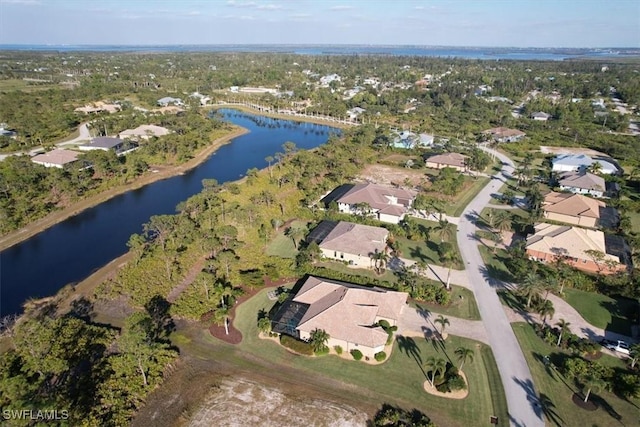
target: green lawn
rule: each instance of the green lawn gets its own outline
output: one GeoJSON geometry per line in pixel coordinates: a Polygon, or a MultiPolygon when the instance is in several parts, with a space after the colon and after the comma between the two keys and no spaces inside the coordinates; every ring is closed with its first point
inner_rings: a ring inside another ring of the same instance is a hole
{"type": "Polygon", "coordinates": [[[640,233],[640,212],[635,212],[629,211],[625,214],[628,215],[631,221],[632,230],[637,233],[640,233]]]}
{"type": "MultiPolygon", "coordinates": [[[[591,399],[600,405],[599,409],[592,412],[581,409],[574,404],[571,399],[574,392],[579,391],[573,383],[562,376],[557,370],[547,367],[543,362],[545,356],[549,356],[552,362],[559,360],[566,354],[556,348],[545,343],[536,335],[531,325],[523,323],[516,323],[512,326],[525,356],[533,377],[537,392],[548,402],[546,406],[548,410],[547,425],[556,426],[626,426],[637,425],[638,419],[640,399],[634,399],[627,401],[619,398],[613,394],[605,391],[593,393],[591,399]]],[[[604,354],[600,360],[604,364],[613,363],[606,358],[617,359],[604,354]]]]}
{"type": "Polygon", "coordinates": [[[452,203],[447,205],[444,212],[448,215],[454,216],[456,217],[461,215],[465,208],[478,193],[490,180],[490,178],[484,177],[479,177],[478,179],[473,181],[472,185],[468,187],[465,191],[457,195],[455,201],[452,203]]]}
{"type": "Polygon", "coordinates": [[[503,261],[509,256],[506,250],[502,249],[498,249],[494,255],[493,249],[489,248],[482,244],[479,244],[479,249],[480,253],[488,271],[489,276],[499,280],[511,282],[514,278],[503,261]]]}
{"type": "Polygon", "coordinates": [[[435,304],[431,304],[422,302],[417,302],[413,304],[426,308],[429,311],[439,314],[447,315],[460,318],[472,320],[481,320],[481,319],[475,298],[472,291],[463,287],[452,285],[451,298],[451,303],[449,306],[445,307],[435,304]]]}
{"type": "MultiPolygon", "coordinates": [[[[328,377],[348,384],[358,392],[364,392],[375,403],[389,402],[409,408],[416,408],[425,412],[440,426],[469,426],[469,420],[489,420],[490,415],[499,415],[502,425],[508,425],[505,396],[496,386],[500,381],[495,363],[490,348],[478,342],[449,335],[444,349],[423,338],[402,338],[395,343],[392,354],[386,363],[375,366],[331,356],[312,358],[293,355],[274,342],[261,340],[257,337],[256,317],[260,309],[270,310],[274,303],[266,298],[267,290],[263,290],[238,308],[234,324],[243,334],[243,342],[236,348],[266,361],[276,370],[281,363],[296,369],[303,375],[307,372],[328,377]],[[419,363],[432,355],[455,360],[453,352],[459,345],[475,349],[475,361],[464,368],[470,384],[470,395],[464,400],[454,400],[432,396],[423,391],[424,374],[419,363]]],[[[211,343],[217,343],[216,339],[210,338],[211,343]]]]}
{"type": "MultiPolygon", "coordinates": [[[[424,261],[429,264],[442,265],[439,254],[438,249],[440,242],[440,237],[435,229],[439,225],[438,222],[416,218],[412,218],[412,221],[416,222],[420,227],[432,229],[429,241],[421,240],[412,240],[401,237],[396,238],[399,245],[402,257],[417,261],[424,261]]],[[[456,234],[452,233],[450,237],[443,241],[451,243],[460,260],[460,252],[457,243],[456,234]]],[[[454,268],[463,269],[464,267],[461,261],[454,265],[454,268]]]]}
{"type": "MultiPolygon", "coordinates": [[[[291,238],[285,235],[286,228],[282,226],[282,228],[271,241],[266,248],[266,254],[270,256],[276,256],[284,258],[294,259],[298,252],[291,238]]],[[[306,228],[306,222],[296,220],[291,223],[290,227],[297,227],[306,228]]]]}
{"type": "Polygon", "coordinates": [[[631,334],[631,322],[629,318],[634,312],[638,310],[638,305],[637,301],[625,298],[614,298],[593,292],[588,292],[572,289],[564,289],[565,299],[572,307],[578,311],[583,318],[593,325],[600,328],[630,336],[631,334]]]}
{"type": "Polygon", "coordinates": [[[350,267],[340,262],[327,260],[325,261],[317,262],[316,265],[338,271],[347,274],[366,277],[372,279],[394,283],[398,280],[391,270],[386,269],[382,275],[378,275],[373,269],[356,268],[350,267]]]}

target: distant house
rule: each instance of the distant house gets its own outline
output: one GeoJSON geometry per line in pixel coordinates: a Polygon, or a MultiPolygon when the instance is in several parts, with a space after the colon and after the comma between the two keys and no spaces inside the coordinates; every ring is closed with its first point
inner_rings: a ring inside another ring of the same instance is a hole
{"type": "Polygon", "coordinates": [[[49,168],[52,167],[61,169],[68,165],[73,163],[77,161],[78,157],[81,153],[75,151],[60,149],[55,149],[46,153],[37,155],[31,158],[31,162],[42,165],[49,168]]]}
{"type": "Polygon", "coordinates": [[[74,112],[81,112],[85,114],[99,113],[102,112],[114,113],[121,110],[121,106],[117,104],[112,104],[106,103],[102,101],[99,101],[92,104],[89,104],[82,107],[75,108],[74,112]]]}
{"type": "Polygon", "coordinates": [[[322,199],[322,202],[327,208],[331,202],[336,202],[338,206],[338,210],[343,213],[357,214],[361,214],[363,204],[366,204],[371,213],[380,221],[397,224],[401,221],[409,210],[416,196],[416,191],[390,187],[376,184],[367,183],[365,184],[346,184],[338,187],[322,199]]]}
{"type": "Polygon", "coordinates": [[[499,128],[494,128],[483,131],[483,134],[490,136],[494,141],[499,142],[515,142],[523,139],[526,135],[525,133],[516,129],[505,128],[503,127],[497,127],[499,128]]]}
{"type": "Polygon", "coordinates": [[[525,248],[526,252],[532,260],[543,262],[552,262],[560,257],[564,258],[566,263],[578,269],[592,273],[599,272],[605,274],[609,274],[625,270],[626,266],[621,263],[621,257],[610,253],[604,233],[600,231],[568,226],[540,223],[535,226],[535,233],[527,238],[525,248]],[[600,254],[601,260],[596,254],[600,254]]]}
{"type": "Polygon", "coordinates": [[[200,104],[203,106],[207,105],[208,102],[211,101],[211,98],[198,92],[195,92],[188,96],[191,98],[199,99],[200,104]]]}
{"type": "Polygon", "coordinates": [[[0,137],[16,138],[17,134],[16,132],[12,130],[6,129],[7,125],[3,123],[1,124],[0,125],[0,137]]]}
{"type": "Polygon", "coordinates": [[[335,74],[326,75],[320,78],[320,84],[323,86],[328,86],[331,82],[335,81],[339,82],[341,81],[341,77],[337,74],[333,73],[335,74]]]}
{"type": "Polygon", "coordinates": [[[85,151],[99,150],[106,151],[112,150],[118,155],[123,155],[138,148],[137,144],[134,143],[127,140],[123,140],[119,138],[107,137],[98,137],[92,139],[90,143],[78,146],[78,149],[85,151]]]}
{"type": "Polygon", "coordinates": [[[599,198],[604,196],[606,191],[606,186],[605,181],[603,178],[593,174],[584,172],[565,172],[558,176],[558,184],[561,191],[569,191],[578,194],[588,194],[599,198]]]}
{"type": "Polygon", "coordinates": [[[608,226],[614,225],[617,221],[617,215],[615,209],[607,207],[605,203],[580,194],[564,193],[551,192],[545,196],[542,206],[544,218],[554,221],[585,227],[597,228],[604,224],[608,226]]]}
{"type": "Polygon", "coordinates": [[[406,131],[395,132],[392,134],[392,138],[391,146],[395,148],[410,149],[415,148],[419,146],[425,147],[432,146],[434,143],[435,137],[432,135],[424,133],[416,134],[410,131],[406,131]]]}
{"type": "Polygon", "coordinates": [[[273,324],[273,332],[285,334],[307,341],[311,338],[311,333],[316,329],[325,331],[330,337],[326,344],[330,347],[339,346],[346,352],[358,349],[365,357],[373,358],[377,352],[383,351],[389,336],[377,323],[385,319],[392,326],[397,325],[408,297],[407,293],[388,290],[380,288],[370,288],[349,283],[308,276],[294,298],[284,303],[274,317],[273,324]]]}
{"type": "Polygon", "coordinates": [[[159,137],[168,135],[170,132],[168,129],[160,126],[152,125],[141,125],[134,129],[128,129],[123,131],[119,134],[119,138],[128,139],[126,138],[137,139],[143,139],[147,140],[153,137],[159,137]]]}
{"type": "Polygon", "coordinates": [[[317,243],[324,257],[346,262],[351,265],[367,268],[372,266],[372,255],[386,250],[389,233],[385,228],[364,225],[347,222],[322,221],[316,228],[309,233],[306,241],[317,243]]]}
{"type": "Polygon", "coordinates": [[[183,101],[179,98],[167,97],[163,97],[157,101],[157,104],[162,107],[165,107],[171,105],[178,106],[182,106],[184,105],[183,101]]]}
{"type": "Polygon", "coordinates": [[[617,166],[607,160],[599,159],[594,159],[587,155],[583,154],[562,154],[555,157],[552,161],[552,171],[557,172],[568,172],[572,171],[581,172],[586,171],[592,164],[596,162],[600,164],[600,173],[605,174],[614,175],[619,173],[617,166]]]}
{"type": "Polygon", "coordinates": [[[531,117],[532,119],[538,121],[546,121],[552,118],[552,115],[549,114],[544,112],[536,112],[531,115],[531,117]]]}
{"type": "Polygon", "coordinates": [[[353,121],[355,120],[363,113],[367,110],[360,107],[355,107],[346,111],[350,121],[351,120],[353,121]]]}
{"type": "Polygon", "coordinates": [[[429,157],[425,159],[425,166],[429,168],[438,169],[442,169],[447,167],[452,168],[458,171],[463,172],[467,169],[465,162],[468,157],[458,153],[447,153],[443,154],[435,155],[429,157]]]}

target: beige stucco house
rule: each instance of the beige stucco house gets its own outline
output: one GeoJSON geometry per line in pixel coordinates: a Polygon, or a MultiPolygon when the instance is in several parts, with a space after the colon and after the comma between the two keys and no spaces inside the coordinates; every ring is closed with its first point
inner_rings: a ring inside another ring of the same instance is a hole
{"type": "Polygon", "coordinates": [[[432,156],[425,159],[425,166],[429,168],[437,169],[441,169],[449,167],[461,172],[465,172],[467,168],[465,162],[468,157],[458,153],[446,153],[432,156]]]}
{"type": "Polygon", "coordinates": [[[371,255],[378,252],[383,252],[386,250],[389,233],[385,228],[364,225],[341,221],[342,222],[323,221],[310,233],[307,240],[316,242],[325,258],[338,260],[346,262],[351,265],[365,268],[372,267],[372,262],[371,255]]]}
{"type": "Polygon", "coordinates": [[[78,161],[78,157],[81,153],[74,151],[62,149],[55,149],[48,152],[34,156],[30,159],[34,163],[42,165],[49,168],[52,167],[61,169],[68,165],[78,161]]]}
{"type": "Polygon", "coordinates": [[[576,194],[588,194],[600,198],[604,196],[606,191],[606,185],[605,181],[602,177],[586,172],[565,172],[558,176],[558,184],[561,191],[569,191],[576,194]]]}
{"type": "Polygon", "coordinates": [[[376,353],[384,350],[388,335],[380,326],[374,326],[381,320],[386,320],[391,325],[396,325],[406,303],[408,294],[379,288],[370,288],[349,283],[309,276],[291,301],[286,302],[274,318],[274,331],[295,336],[303,340],[309,340],[313,330],[318,329],[323,330],[329,334],[330,338],[327,343],[328,347],[340,346],[346,353],[358,348],[364,356],[373,358],[376,353]]]}
{"type": "Polygon", "coordinates": [[[542,207],[545,219],[586,227],[596,228],[600,226],[600,219],[606,207],[605,203],[601,201],[593,199],[583,195],[568,193],[551,192],[545,196],[542,207]]]}

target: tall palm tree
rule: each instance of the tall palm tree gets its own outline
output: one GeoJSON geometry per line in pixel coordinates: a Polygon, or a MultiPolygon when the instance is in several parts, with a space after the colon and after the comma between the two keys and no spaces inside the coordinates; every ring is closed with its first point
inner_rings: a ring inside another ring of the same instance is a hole
{"type": "Polygon", "coordinates": [[[434,321],[434,323],[440,324],[441,326],[440,334],[442,338],[445,329],[447,325],[450,325],[450,323],[449,319],[440,314],[434,321]]]}
{"type": "Polygon", "coordinates": [[[230,334],[229,333],[228,325],[228,321],[230,313],[229,314],[229,309],[225,307],[220,307],[222,308],[217,308],[214,313],[213,319],[216,324],[220,325],[224,325],[226,335],[230,334]]]}
{"type": "Polygon", "coordinates": [[[582,377],[582,381],[584,386],[587,390],[584,401],[586,403],[590,396],[591,390],[596,390],[598,391],[603,389],[605,385],[604,380],[594,371],[589,371],[582,377]]]}
{"type": "Polygon", "coordinates": [[[458,254],[450,243],[446,242],[447,243],[441,243],[440,248],[441,252],[440,255],[441,261],[448,270],[446,284],[446,289],[448,290],[452,289],[450,288],[451,272],[453,267],[459,260],[458,254]]]}
{"type": "Polygon", "coordinates": [[[380,274],[383,270],[384,266],[386,266],[389,259],[389,255],[384,251],[377,251],[372,254],[371,253],[371,257],[374,261],[374,266],[377,273],[380,274]]]}
{"type": "Polygon", "coordinates": [[[446,219],[441,219],[438,224],[435,228],[439,234],[441,239],[441,244],[445,240],[449,240],[452,236],[455,230],[455,224],[451,223],[446,219]]]}
{"type": "Polygon", "coordinates": [[[541,278],[537,273],[533,272],[529,272],[519,286],[517,292],[521,295],[527,298],[527,302],[526,307],[529,308],[531,307],[531,302],[533,297],[539,295],[542,289],[541,278]]]}
{"type": "Polygon", "coordinates": [[[512,221],[511,216],[506,210],[502,210],[495,214],[494,223],[495,227],[498,231],[502,232],[510,230],[512,226],[512,221]]]}
{"type": "Polygon", "coordinates": [[[474,352],[472,349],[460,346],[454,352],[460,362],[460,365],[458,369],[461,371],[463,366],[466,362],[472,363],[474,359],[474,352]]]}
{"type": "Polygon", "coordinates": [[[310,334],[310,343],[315,353],[321,352],[327,348],[327,343],[330,337],[330,336],[324,329],[317,329],[312,330],[310,334]]]}
{"type": "Polygon", "coordinates": [[[446,361],[441,358],[437,358],[434,356],[430,356],[425,362],[425,368],[428,370],[426,371],[431,373],[431,378],[428,378],[432,387],[434,386],[435,375],[442,375],[446,368],[446,361]]]}
{"type": "Polygon", "coordinates": [[[631,366],[632,370],[635,366],[637,362],[640,357],[640,343],[636,343],[638,344],[635,344],[630,347],[631,366]]]}
{"type": "Polygon", "coordinates": [[[271,332],[272,328],[271,320],[267,317],[263,317],[258,320],[258,324],[257,324],[259,331],[264,333],[267,334],[271,332]]]}
{"type": "Polygon", "coordinates": [[[305,229],[299,226],[291,226],[286,230],[285,235],[291,238],[293,242],[294,246],[294,247],[297,251],[298,248],[298,242],[303,238],[306,233],[305,229]]]}
{"type": "Polygon", "coordinates": [[[541,315],[542,317],[542,323],[546,323],[547,316],[552,319],[555,312],[555,310],[553,304],[551,301],[547,300],[539,304],[537,308],[537,313],[541,315]]]}
{"type": "Polygon", "coordinates": [[[560,328],[558,340],[557,342],[557,346],[560,346],[561,341],[564,333],[569,333],[570,331],[569,327],[571,324],[570,322],[566,322],[563,318],[560,318],[556,325],[560,328]]]}

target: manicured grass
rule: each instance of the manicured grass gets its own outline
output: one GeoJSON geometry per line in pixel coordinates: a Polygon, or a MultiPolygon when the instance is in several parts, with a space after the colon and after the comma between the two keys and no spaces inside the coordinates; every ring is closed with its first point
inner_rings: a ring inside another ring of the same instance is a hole
{"type": "Polygon", "coordinates": [[[262,309],[270,310],[274,303],[265,297],[268,290],[264,290],[238,307],[234,324],[243,334],[243,342],[237,347],[243,352],[247,352],[272,364],[275,370],[280,363],[296,369],[303,375],[307,372],[324,376],[349,384],[357,391],[365,391],[372,401],[389,402],[410,408],[416,408],[425,412],[439,425],[454,426],[468,426],[470,420],[489,420],[490,415],[500,415],[501,425],[508,425],[505,396],[491,385],[501,382],[496,368],[488,372],[485,367],[495,365],[492,355],[482,343],[449,335],[444,347],[423,338],[399,338],[394,345],[393,351],[388,361],[381,365],[373,366],[333,356],[313,358],[292,355],[274,341],[259,340],[256,322],[257,313],[262,309]],[[470,395],[464,400],[454,400],[432,396],[423,391],[423,384],[426,378],[421,365],[430,356],[449,358],[457,365],[453,351],[461,345],[475,350],[474,363],[466,364],[464,370],[470,384],[470,395]],[[504,413],[496,414],[494,410],[499,410],[504,413]]]}
{"type": "Polygon", "coordinates": [[[502,249],[498,249],[494,255],[493,249],[487,247],[482,244],[479,244],[479,251],[486,266],[488,275],[499,280],[510,282],[514,280],[514,278],[506,266],[504,262],[509,256],[506,250],[502,249]]]}
{"type": "Polygon", "coordinates": [[[564,289],[566,301],[575,309],[579,312],[582,317],[594,326],[626,335],[631,335],[631,322],[628,317],[638,310],[638,302],[624,297],[614,298],[593,292],[588,292],[572,289],[564,289]]]}
{"type": "Polygon", "coordinates": [[[272,256],[276,256],[284,258],[294,259],[298,252],[294,245],[293,240],[289,237],[284,234],[284,230],[282,230],[274,237],[268,245],[265,251],[267,255],[272,256]]]}
{"type": "MultiPolygon", "coordinates": [[[[548,345],[535,334],[533,327],[525,323],[516,323],[512,326],[530,368],[538,395],[548,402],[546,406],[548,410],[547,425],[568,426],[590,426],[637,425],[638,419],[638,407],[640,399],[634,399],[626,401],[606,391],[592,393],[591,399],[601,407],[594,412],[584,410],[575,405],[571,400],[573,393],[580,391],[572,381],[568,380],[552,367],[545,366],[543,357],[548,356],[553,363],[567,355],[553,346],[548,345]]],[[[612,356],[605,355],[600,359],[601,363],[612,356]]]]}
{"type": "Polygon", "coordinates": [[[432,312],[470,320],[481,320],[481,319],[475,298],[472,291],[463,287],[452,285],[451,298],[451,302],[449,306],[442,306],[418,301],[414,304],[425,308],[429,311],[432,312]]]}
{"type": "Polygon", "coordinates": [[[637,233],[640,233],[640,212],[635,212],[629,211],[625,214],[629,216],[631,222],[632,230],[637,233]]]}
{"type": "Polygon", "coordinates": [[[356,268],[350,267],[342,263],[335,261],[330,261],[326,261],[318,262],[317,265],[323,267],[338,271],[347,274],[354,275],[366,277],[372,279],[394,283],[397,281],[397,277],[387,268],[382,275],[378,275],[373,269],[356,268]]]}
{"type": "Polygon", "coordinates": [[[460,216],[465,208],[484,186],[488,183],[490,179],[485,177],[481,177],[473,181],[472,185],[467,188],[464,192],[457,195],[455,201],[452,203],[447,205],[445,211],[448,215],[455,216],[460,216]]]}
{"type": "MultiPolygon", "coordinates": [[[[420,227],[432,229],[429,241],[418,239],[412,240],[400,237],[396,238],[400,247],[401,257],[410,259],[416,261],[424,261],[429,264],[442,265],[438,250],[440,242],[440,237],[435,229],[439,226],[438,222],[416,218],[412,218],[412,221],[416,222],[420,227]]],[[[461,260],[460,253],[457,243],[456,234],[452,233],[450,237],[444,241],[450,243],[461,260]]],[[[461,261],[452,266],[457,269],[463,269],[464,267],[461,261]]]]}

